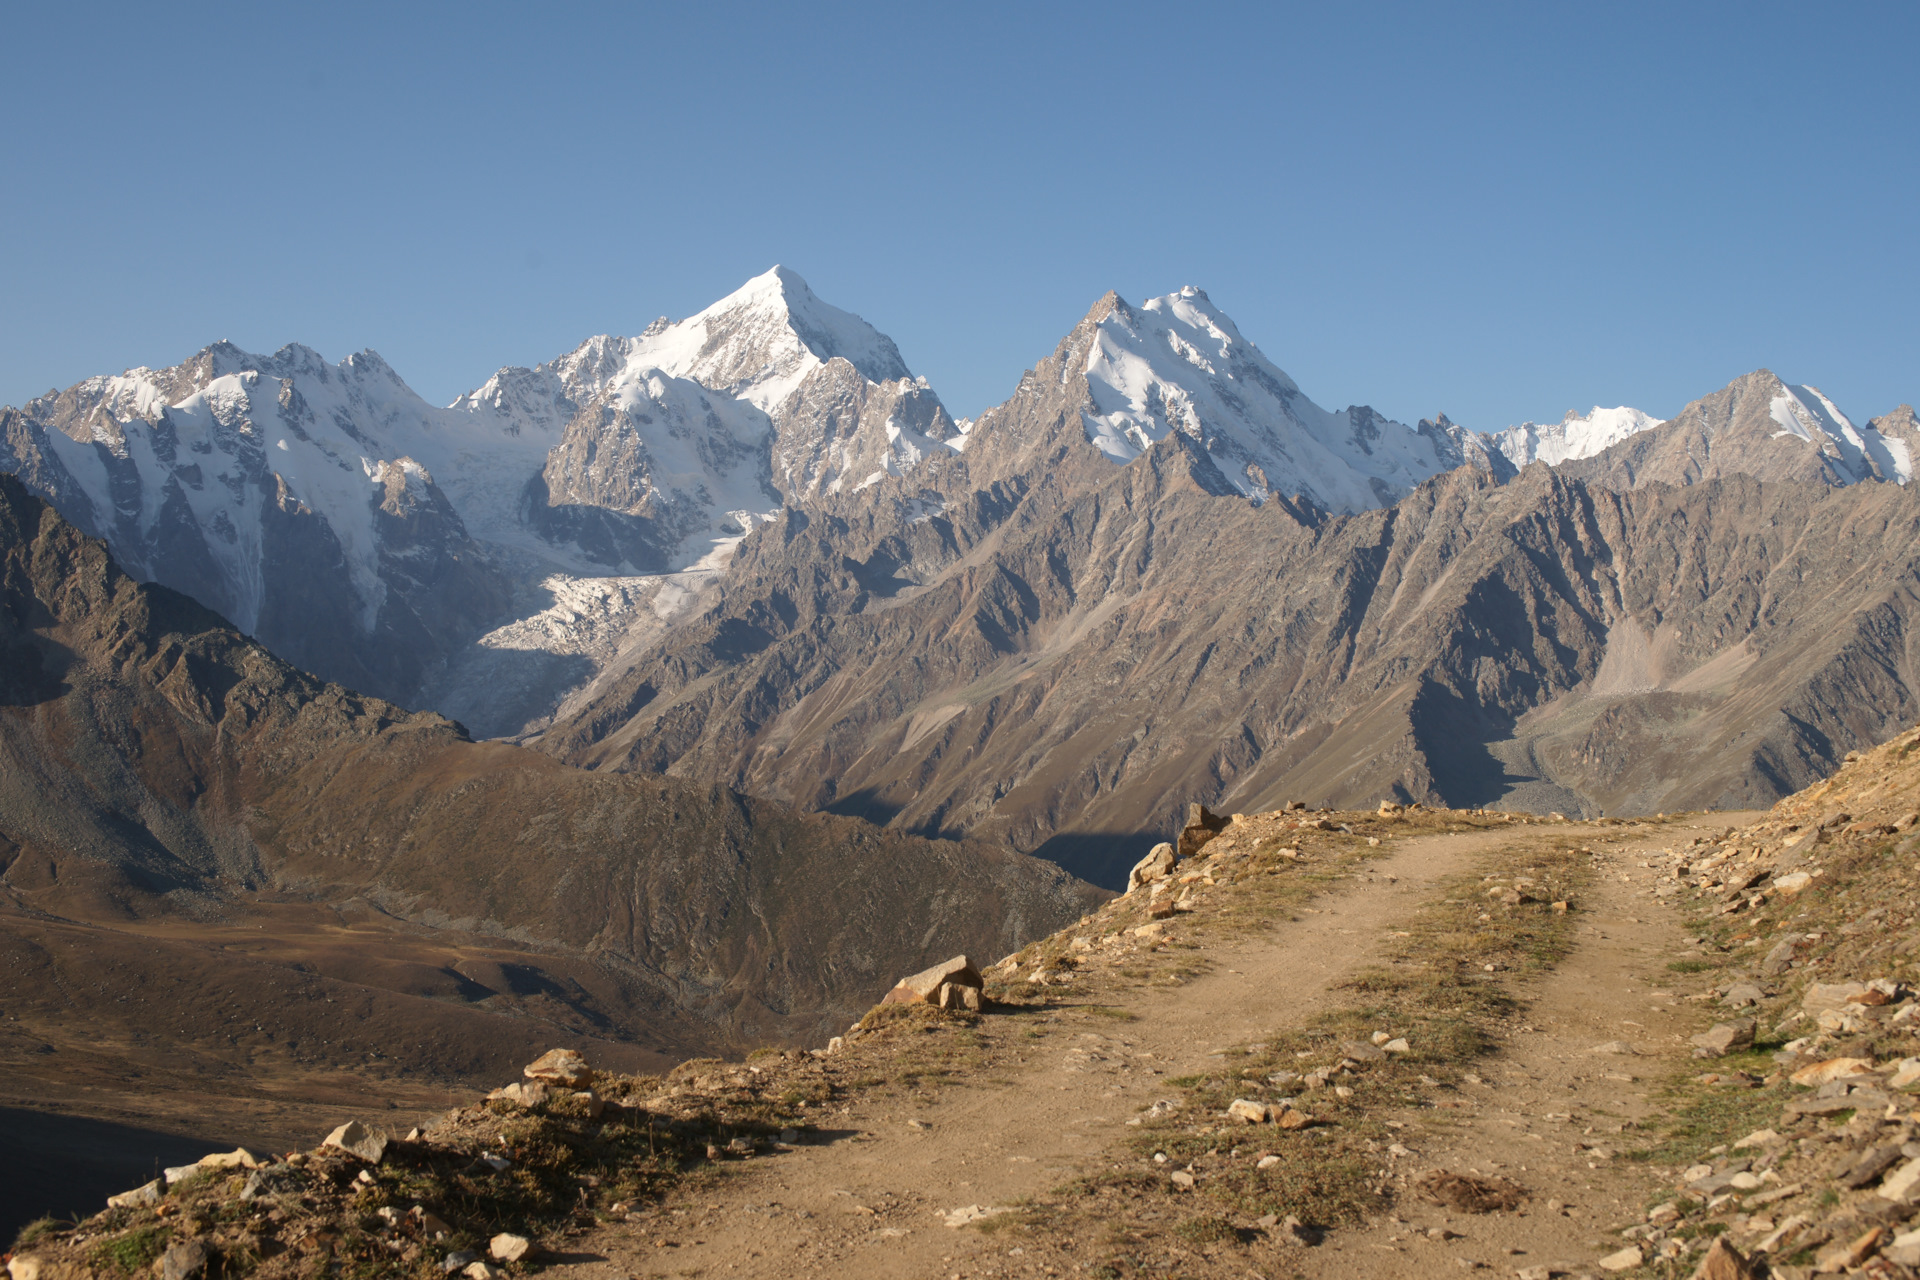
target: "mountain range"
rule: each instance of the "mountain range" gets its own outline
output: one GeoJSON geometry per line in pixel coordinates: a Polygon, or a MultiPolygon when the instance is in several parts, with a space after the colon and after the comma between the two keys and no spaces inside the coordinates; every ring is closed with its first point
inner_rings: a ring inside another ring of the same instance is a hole
{"type": "Polygon", "coordinates": [[[331,365],[301,346],[260,358],[219,343],[180,366],[93,379],[0,415],[0,462],[140,577],[193,595],[298,668],[595,771],[661,774],[944,839],[983,835],[1110,884],[1188,800],[1233,807],[1396,798],[1612,813],[1777,799],[1911,717],[1912,460],[1920,429],[1909,406],[1858,425],[1818,390],[1756,371],[1662,419],[1626,406],[1482,433],[1437,415],[1408,427],[1361,405],[1322,410],[1197,288],[1132,305],[1110,293],[992,410],[956,421],[885,336],[778,267],[691,318],[588,341],[547,365],[506,369],[443,409],[425,403],[370,351],[331,365]]]}

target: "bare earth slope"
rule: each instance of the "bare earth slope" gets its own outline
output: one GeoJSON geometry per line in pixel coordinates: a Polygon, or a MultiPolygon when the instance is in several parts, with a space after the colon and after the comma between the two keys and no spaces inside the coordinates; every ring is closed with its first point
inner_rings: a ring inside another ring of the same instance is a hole
{"type": "Polygon", "coordinates": [[[0,477],[0,1050],[15,1080],[113,1086],[156,1072],[145,1092],[208,1087],[311,1097],[365,1091],[365,1074],[433,1089],[499,1072],[559,1036],[636,1067],[738,1043],[820,1035],[954,938],[989,952],[1044,933],[1100,897],[1051,865],[978,844],[930,841],[665,778],[589,774],[505,744],[473,744],[453,722],[357,695],[295,671],[182,595],[128,580],[105,553],[9,477],[0,477]]]}

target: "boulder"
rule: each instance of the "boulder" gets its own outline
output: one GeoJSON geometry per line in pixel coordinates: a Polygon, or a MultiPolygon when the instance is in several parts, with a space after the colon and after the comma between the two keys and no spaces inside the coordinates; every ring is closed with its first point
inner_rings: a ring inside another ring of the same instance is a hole
{"type": "Polygon", "coordinates": [[[938,990],[935,1002],[942,1009],[981,1012],[983,1003],[981,988],[959,984],[950,981],[942,983],[938,990]]]}
{"type": "Polygon", "coordinates": [[[553,1049],[522,1070],[527,1080],[574,1090],[587,1088],[596,1076],[580,1053],[567,1049],[553,1049]]]}
{"type": "Polygon", "coordinates": [[[1738,982],[1731,985],[1722,996],[1720,1003],[1724,1006],[1732,1008],[1742,1008],[1756,1005],[1769,996],[1767,992],[1757,984],[1746,982],[1738,982]]]}
{"type": "Polygon", "coordinates": [[[156,1179],[144,1185],[127,1192],[111,1196],[107,1200],[108,1208],[123,1208],[148,1207],[159,1203],[164,1195],[164,1182],[160,1179],[156,1179]]]}
{"type": "Polygon", "coordinates": [[[162,1280],[184,1280],[205,1271],[210,1256],[206,1244],[197,1238],[171,1246],[162,1256],[159,1262],[159,1273],[162,1280]]]}
{"type": "Polygon", "coordinates": [[[1315,1122],[1312,1116],[1289,1105],[1284,1104],[1276,1108],[1269,1108],[1269,1118],[1281,1128],[1287,1130],[1299,1130],[1310,1126],[1315,1122]]]}
{"type": "Polygon", "coordinates": [[[941,987],[951,985],[979,989],[984,987],[983,979],[965,955],[960,955],[901,980],[883,999],[882,1003],[939,1003],[941,987]]]}
{"type": "Polygon", "coordinates": [[[1715,1057],[1750,1047],[1754,1040],[1756,1025],[1753,1019],[1738,1019],[1731,1022],[1718,1024],[1708,1031],[1691,1037],[1696,1057],[1715,1057]]]}
{"type": "Polygon", "coordinates": [[[1191,803],[1189,807],[1186,821],[1176,843],[1176,861],[1191,857],[1228,825],[1227,818],[1214,814],[1200,803],[1191,803]]]}
{"type": "Polygon", "coordinates": [[[1172,844],[1163,842],[1152,847],[1148,854],[1135,864],[1130,871],[1126,893],[1131,893],[1134,889],[1151,884],[1171,873],[1178,860],[1172,844]]]}
{"type": "Polygon", "coordinates": [[[1264,1123],[1268,1118],[1269,1109],[1267,1103],[1246,1099],[1236,1099],[1228,1106],[1227,1115],[1231,1118],[1250,1124],[1264,1123]]]}
{"type": "Polygon", "coordinates": [[[545,1103],[550,1095],[550,1091],[544,1083],[534,1082],[516,1082],[492,1091],[487,1096],[487,1101],[501,1100],[510,1102],[523,1107],[532,1108],[545,1103]]]}
{"type": "Polygon", "coordinates": [[[16,1254],[7,1263],[10,1280],[40,1280],[42,1269],[41,1258],[30,1254],[16,1254]]]}
{"type": "Polygon", "coordinates": [[[369,1163],[378,1164],[382,1159],[388,1139],[385,1135],[368,1129],[358,1121],[351,1121],[337,1127],[326,1138],[323,1145],[334,1147],[347,1152],[369,1163]]]}

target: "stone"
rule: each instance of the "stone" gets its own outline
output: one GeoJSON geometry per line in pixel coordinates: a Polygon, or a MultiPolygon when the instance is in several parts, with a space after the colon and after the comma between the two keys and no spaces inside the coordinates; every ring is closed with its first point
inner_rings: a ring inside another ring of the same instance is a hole
{"type": "Polygon", "coordinates": [[[483,1260],[477,1260],[467,1265],[462,1272],[469,1280],[506,1280],[508,1273],[503,1269],[483,1260]]]}
{"type": "Polygon", "coordinates": [[[1742,1008],[1756,1005],[1762,1000],[1766,998],[1768,993],[1755,983],[1733,983],[1722,997],[1720,1003],[1725,1006],[1733,1008],[1742,1008]]]}
{"type": "Polygon", "coordinates": [[[1277,1108],[1270,1108],[1269,1118],[1281,1128],[1285,1130],[1297,1130],[1309,1127],[1315,1123],[1314,1117],[1289,1105],[1282,1105],[1277,1108]]]}
{"type": "Polygon", "coordinates": [[[20,1254],[11,1258],[8,1263],[8,1273],[12,1280],[39,1280],[42,1270],[41,1260],[36,1255],[20,1254]]]}
{"type": "Polygon", "coordinates": [[[431,1240],[438,1240],[452,1232],[451,1226],[435,1214],[416,1204],[408,1215],[424,1235],[431,1240]]]}
{"type": "Polygon", "coordinates": [[[1126,893],[1131,893],[1134,889],[1150,884],[1170,874],[1177,861],[1172,843],[1163,842],[1152,847],[1148,854],[1135,864],[1130,871],[1126,893]]]}
{"type": "Polygon", "coordinates": [[[980,1012],[983,1006],[982,999],[982,992],[980,988],[948,982],[940,986],[935,1003],[943,1010],[980,1012]]]}
{"type": "Polygon", "coordinates": [[[128,1192],[110,1196],[107,1201],[108,1208],[123,1208],[146,1207],[158,1204],[164,1196],[164,1183],[162,1179],[156,1179],[128,1192]]]}
{"type": "Polygon", "coordinates": [[[158,1261],[161,1280],[185,1280],[204,1271],[209,1260],[209,1251],[205,1243],[198,1239],[192,1239],[169,1247],[158,1261]]]}
{"type": "Polygon", "coordinates": [[[1227,1109],[1227,1116],[1249,1124],[1264,1123],[1268,1118],[1269,1109],[1267,1103],[1246,1099],[1235,1099],[1227,1109]]]}
{"type": "Polygon", "coordinates": [[[1187,1190],[1193,1190],[1196,1179],[1192,1173],[1184,1171],[1174,1171],[1170,1176],[1171,1183],[1176,1187],[1187,1190]]]}
{"type": "Polygon", "coordinates": [[[1227,819],[1215,814],[1199,803],[1190,803],[1186,821],[1176,843],[1176,860],[1182,860],[1193,856],[1228,825],[1227,819]]]}
{"type": "Polygon", "coordinates": [[[595,1074],[582,1055],[572,1049],[552,1049],[522,1070],[526,1079],[551,1086],[562,1086],[573,1090],[584,1089],[594,1081],[595,1074]]]}
{"type": "Polygon", "coordinates": [[[1813,878],[1809,873],[1801,871],[1776,877],[1773,883],[1775,890],[1788,897],[1794,896],[1805,889],[1811,884],[1813,878]]]}
{"type": "Polygon", "coordinates": [[[323,1144],[343,1150],[371,1164],[378,1164],[384,1155],[387,1139],[385,1135],[371,1131],[358,1121],[351,1121],[337,1127],[328,1135],[323,1144]]]}
{"type": "Polygon", "coordinates": [[[1920,1058],[1909,1057],[1901,1060],[1894,1065],[1893,1074],[1887,1083],[1890,1088],[1902,1090],[1909,1089],[1920,1083],[1920,1058]]]}
{"type": "Polygon", "coordinates": [[[1631,1044],[1623,1040],[1613,1040],[1595,1046],[1590,1052],[1625,1055],[1632,1055],[1637,1052],[1631,1044]]]}
{"type": "Polygon", "coordinates": [[[1005,1207],[989,1207],[975,1204],[961,1207],[945,1212],[936,1211],[948,1227],[956,1228],[987,1219],[1011,1211],[1005,1207]]]}
{"type": "Polygon", "coordinates": [[[1904,1203],[1914,1198],[1915,1189],[1920,1186],[1920,1157],[1915,1157],[1884,1178],[1876,1193],[1879,1197],[1897,1203],[1904,1203]]]}
{"type": "Polygon", "coordinates": [[[1768,976],[1775,976],[1787,972],[1792,966],[1796,946],[1805,941],[1804,935],[1791,933],[1781,937],[1767,953],[1760,966],[1761,974],[1768,976]]]}
{"type": "Polygon", "coordinates": [[[1855,981],[1829,984],[1814,983],[1808,986],[1802,997],[1801,1006],[1812,1013],[1823,1009],[1838,1008],[1848,1003],[1852,997],[1863,994],[1868,988],[1863,984],[1855,981]]]}
{"type": "Polygon", "coordinates": [[[527,1257],[533,1250],[532,1240],[524,1236],[508,1233],[501,1233],[493,1236],[489,1242],[488,1252],[491,1257],[499,1262],[512,1263],[527,1257]]]}
{"type": "Polygon", "coordinates": [[[1724,1237],[1716,1236],[1703,1259],[1693,1272],[1691,1280],[1758,1280],[1759,1273],[1752,1263],[1728,1242],[1724,1237]]]}
{"type": "Polygon", "coordinates": [[[1380,1046],[1384,1053],[1396,1055],[1411,1053],[1410,1043],[1404,1038],[1393,1038],[1380,1046]]]}
{"type": "Polygon", "coordinates": [[[594,1091],[590,1089],[576,1092],[571,1095],[574,1100],[584,1105],[590,1119],[599,1119],[604,1113],[607,1102],[594,1091]]]}
{"type": "Polygon", "coordinates": [[[1275,1167],[1281,1163],[1280,1157],[1273,1155],[1265,1155],[1256,1161],[1255,1169],[1263,1171],[1275,1167]]]}
{"type": "Polygon", "coordinates": [[[1358,1063],[1383,1061],[1387,1055],[1381,1047],[1365,1041],[1344,1042],[1340,1047],[1340,1051],[1344,1057],[1358,1063]]]}
{"type": "Polygon", "coordinates": [[[1715,1057],[1750,1047],[1754,1040],[1756,1025],[1753,1019],[1739,1019],[1732,1022],[1717,1024],[1708,1031],[1691,1037],[1696,1057],[1715,1057]]]}
{"type": "Polygon", "coordinates": [[[1821,1255],[1815,1266],[1816,1274],[1833,1274],[1852,1270],[1859,1267],[1876,1252],[1880,1242],[1885,1235],[1885,1228],[1875,1225],[1848,1243],[1835,1246],[1821,1255]]]}
{"type": "Polygon", "coordinates": [[[882,1003],[938,1003],[939,991],[943,984],[984,988],[983,978],[963,954],[903,979],[884,997],[882,1003]]]}
{"type": "Polygon", "coordinates": [[[530,1109],[544,1104],[550,1096],[550,1091],[544,1083],[532,1082],[516,1082],[492,1091],[487,1096],[487,1101],[503,1100],[530,1109]]]}
{"type": "Polygon", "coordinates": [[[1149,919],[1157,921],[1171,919],[1176,913],[1176,903],[1170,898],[1164,898],[1153,902],[1149,908],[1149,919]]]}
{"type": "Polygon", "coordinates": [[[1770,1128],[1755,1131],[1740,1139],[1733,1144],[1734,1149],[1760,1148],[1780,1142],[1782,1137],[1774,1130],[1770,1128]]]}
{"type": "Polygon", "coordinates": [[[1901,1160],[1902,1152],[1899,1144],[1884,1144],[1869,1149],[1838,1175],[1838,1181],[1849,1190],[1860,1190],[1876,1182],[1889,1169],[1901,1160]]]}
{"type": "Polygon", "coordinates": [[[442,1271],[449,1274],[459,1271],[480,1260],[478,1253],[472,1250],[458,1250],[449,1253],[441,1262],[442,1271]]]}
{"type": "Polygon", "coordinates": [[[1815,1088],[1837,1080],[1872,1073],[1873,1063],[1870,1059],[1854,1057],[1842,1057],[1816,1062],[1792,1072],[1789,1078],[1792,1083],[1809,1088],[1815,1088]]]}
{"type": "Polygon", "coordinates": [[[1636,1246],[1630,1246],[1614,1253],[1605,1256],[1597,1260],[1597,1265],[1603,1269],[1612,1272],[1627,1271],[1641,1266],[1644,1260],[1642,1250],[1636,1246]]]}

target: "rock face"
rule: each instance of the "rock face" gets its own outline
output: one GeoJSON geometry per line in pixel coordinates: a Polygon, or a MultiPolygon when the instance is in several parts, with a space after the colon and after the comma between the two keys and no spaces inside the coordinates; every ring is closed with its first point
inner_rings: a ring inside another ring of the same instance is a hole
{"type": "Polygon", "coordinates": [[[1387,799],[1598,814],[1763,804],[1828,772],[1847,750],[1887,738],[1920,709],[1909,635],[1919,620],[1920,506],[1904,486],[1765,483],[1743,475],[1613,491],[1537,466],[1508,482],[1469,467],[1435,478],[1393,507],[1335,520],[1279,499],[1251,504],[1187,436],[1174,431],[1124,468],[1088,454],[1068,368],[1086,354],[1071,343],[1027,379],[1022,394],[972,427],[966,453],[848,499],[787,513],[741,548],[723,603],[644,653],[544,736],[540,747],[574,763],[709,778],[803,807],[862,815],[906,830],[1004,839],[1117,889],[1190,801],[1255,812],[1300,796],[1347,807],[1387,799]]]}
{"type": "Polygon", "coordinates": [[[184,596],[126,578],[105,552],[9,477],[0,476],[0,942],[21,993],[7,1009],[21,1031],[54,1042],[115,1027],[171,1063],[198,1058],[233,1069],[270,1050],[303,1067],[382,1061],[445,1080],[513,1070],[556,1039],[635,1066],[737,1044],[818,1034],[870,1005],[892,975],[929,962],[927,938],[999,953],[1076,918],[1103,895],[1047,864],[980,844],[922,839],[670,779],[585,773],[515,746],[474,743],[443,717],[406,711],[300,674],[184,596]],[[211,915],[229,925],[270,923],[242,955],[118,930],[126,920],[189,921],[211,915]],[[346,947],[333,940],[343,912],[367,932],[346,947]],[[402,1023],[421,1031],[397,1047],[380,1028],[402,1023]],[[100,991],[97,1005],[61,992],[100,991]]]}

